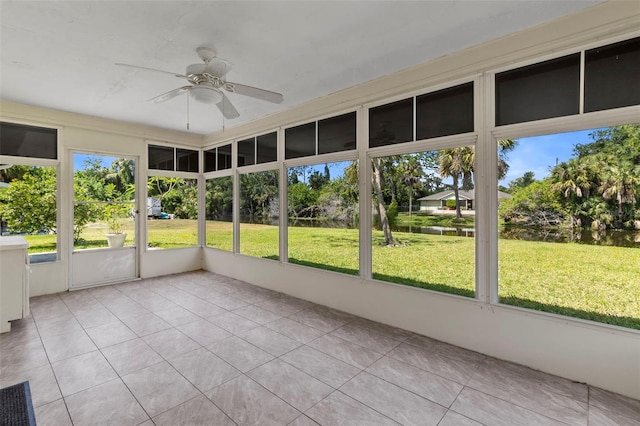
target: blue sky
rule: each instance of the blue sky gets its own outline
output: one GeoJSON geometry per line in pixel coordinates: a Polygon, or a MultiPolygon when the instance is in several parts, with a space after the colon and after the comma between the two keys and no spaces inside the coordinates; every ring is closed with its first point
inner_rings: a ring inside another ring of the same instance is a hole
{"type": "Polygon", "coordinates": [[[527,171],[531,171],[535,173],[535,178],[539,180],[547,176],[551,167],[555,166],[556,161],[561,162],[566,161],[573,156],[573,149],[576,144],[585,144],[593,141],[589,136],[595,129],[589,130],[565,133],[523,138],[518,139],[518,143],[515,149],[508,154],[507,161],[510,167],[506,177],[500,183],[505,186],[512,180],[521,176],[527,171]]]}
{"type": "Polygon", "coordinates": [[[85,160],[89,158],[102,158],[102,165],[105,167],[109,167],[112,163],[118,157],[103,156],[94,154],[86,155],[88,154],[83,154],[76,153],[74,156],[74,171],[82,170],[84,165],[85,160]]]}

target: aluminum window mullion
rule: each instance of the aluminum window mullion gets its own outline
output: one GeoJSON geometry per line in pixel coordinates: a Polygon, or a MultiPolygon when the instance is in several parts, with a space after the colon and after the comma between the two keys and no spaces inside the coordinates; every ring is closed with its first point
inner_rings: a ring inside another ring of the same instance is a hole
{"type": "Polygon", "coordinates": [[[585,86],[585,57],[586,55],[584,50],[580,52],[580,69],[579,86],[580,84],[579,93],[579,109],[578,114],[584,114],[584,108],[585,86]]]}

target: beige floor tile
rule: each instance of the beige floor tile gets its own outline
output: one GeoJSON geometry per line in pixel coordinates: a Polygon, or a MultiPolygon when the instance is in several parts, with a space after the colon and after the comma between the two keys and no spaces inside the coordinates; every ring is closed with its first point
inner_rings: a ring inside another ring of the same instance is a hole
{"type": "Polygon", "coordinates": [[[146,412],[152,417],[169,410],[193,398],[199,394],[198,390],[181,375],[167,362],[154,365],[127,375],[123,376],[122,379],[146,412]]]}
{"type": "Polygon", "coordinates": [[[301,413],[249,378],[243,375],[213,389],[206,394],[217,406],[234,420],[238,425],[249,426],[276,426],[285,425],[299,416],[301,413]]]}
{"type": "Polygon", "coordinates": [[[163,361],[162,357],[158,354],[139,338],[127,341],[102,349],[102,353],[120,376],[125,375],[161,362],[163,361]]]}
{"type": "Polygon", "coordinates": [[[264,350],[274,356],[280,356],[300,346],[301,343],[265,327],[261,326],[240,335],[241,338],[264,350]]]}
{"type": "Polygon", "coordinates": [[[78,331],[62,335],[56,335],[45,338],[43,338],[43,343],[50,362],[54,362],[74,356],[93,351],[97,349],[97,347],[89,337],[85,331],[78,331]]]}
{"type": "Polygon", "coordinates": [[[153,421],[156,426],[174,426],[178,425],[201,426],[208,426],[212,425],[221,426],[233,426],[236,424],[208,399],[204,396],[200,395],[180,405],[153,418],[153,421]]]}
{"type": "Polygon", "coordinates": [[[166,359],[172,358],[177,356],[194,350],[202,346],[188,337],[177,329],[169,329],[145,336],[141,339],[146,343],[160,355],[166,359]]]}
{"type": "Polygon", "coordinates": [[[367,348],[340,338],[331,334],[327,334],[319,338],[308,343],[308,346],[312,347],[342,361],[362,369],[368,367],[384,355],[367,348]]]}
{"type": "Polygon", "coordinates": [[[136,425],[148,419],[147,415],[121,380],[118,378],[80,392],[65,398],[74,426],[108,424],[124,426],[129,425],[136,425]]]}
{"type": "Polygon", "coordinates": [[[99,351],[95,351],[80,355],[53,363],[52,366],[63,396],[65,397],[72,394],[106,382],[117,377],[117,375],[110,365],[99,351]]]}
{"type": "Polygon", "coordinates": [[[122,318],[122,321],[135,333],[140,337],[170,328],[171,328],[171,325],[152,313],[148,313],[140,315],[122,318]]]}
{"type": "Polygon", "coordinates": [[[111,323],[90,328],[87,328],[86,331],[98,348],[103,348],[126,341],[138,338],[138,336],[129,329],[125,324],[118,320],[118,322],[111,323]]]}
{"type": "Polygon", "coordinates": [[[618,413],[626,417],[640,420],[640,400],[635,400],[618,394],[594,387],[589,387],[589,402],[591,405],[606,411],[618,413]]]}
{"type": "Polygon", "coordinates": [[[334,388],[338,388],[360,372],[361,369],[348,364],[334,358],[308,346],[303,346],[280,357],[280,359],[292,365],[300,370],[325,383],[334,388]]]}
{"type": "Polygon", "coordinates": [[[12,385],[26,381],[29,381],[30,388],[33,406],[36,407],[50,403],[62,397],[54,374],[50,364],[46,364],[36,368],[20,371],[10,371],[0,377],[0,388],[6,387],[12,385]]]}
{"type": "Polygon", "coordinates": [[[209,350],[242,372],[246,372],[255,368],[273,359],[274,357],[261,349],[236,336],[233,336],[209,346],[209,350]]]}
{"type": "Polygon", "coordinates": [[[332,392],[334,389],[296,368],[278,359],[275,359],[247,373],[247,375],[291,405],[301,411],[307,410],[332,392]]]}
{"type": "Polygon", "coordinates": [[[279,319],[283,317],[283,315],[277,314],[267,310],[254,305],[250,305],[233,311],[235,313],[255,322],[263,325],[267,323],[272,322],[279,319]]]}
{"type": "Polygon", "coordinates": [[[232,334],[209,322],[203,319],[199,319],[177,327],[176,328],[189,337],[203,346],[207,346],[232,336],[232,334]]]}
{"type": "Polygon", "coordinates": [[[397,426],[398,423],[383,415],[373,410],[365,405],[338,391],[336,391],[326,398],[304,413],[319,424],[325,426],[397,426]]]}
{"type": "Polygon", "coordinates": [[[324,332],[292,320],[288,318],[282,318],[280,319],[266,324],[265,327],[269,328],[294,340],[304,343],[311,341],[325,334],[324,332]]]}
{"type": "Polygon", "coordinates": [[[363,372],[341,387],[340,391],[394,420],[405,425],[437,425],[448,410],[444,407],[365,372],[363,372]]]}
{"type": "Polygon", "coordinates": [[[35,412],[36,422],[38,426],[72,426],[72,423],[68,413],[67,408],[63,399],[60,399],[53,402],[35,408],[35,412]]]}
{"type": "Polygon", "coordinates": [[[191,352],[183,354],[168,361],[186,378],[201,391],[205,392],[234,378],[242,374],[241,372],[203,347],[191,352]]]}

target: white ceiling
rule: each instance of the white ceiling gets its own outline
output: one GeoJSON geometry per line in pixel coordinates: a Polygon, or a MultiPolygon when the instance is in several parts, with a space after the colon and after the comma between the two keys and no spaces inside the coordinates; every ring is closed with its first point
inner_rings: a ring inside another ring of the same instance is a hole
{"type": "MultiPolygon", "coordinates": [[[[187,65],[200,62],[194,48],[203,45],[215,48],[219,57],[229,60],[234,68],[227,75],[228,80],[283,93],[285,102],[277,105],[235,94],[227,95],[240,113],[240,118],[224,121],[225,127],[231,127],[427,61],[592,6],[602,0],[540,1],[358,1],[287,2],[264,1],[246,2],[188,1],[0,1],[0,99],[10,101],[177,130],[186,130],[186,95],[159,104],[149,103],[149,99],[185,84],[184,80],[168,75],[115,66],[116,61],[179,73],[183,73],[187,65]]],[[[190,102],[190,132],[204,134],[220,130],[223,125],[222,114],[213,106],[190,102]]]]}

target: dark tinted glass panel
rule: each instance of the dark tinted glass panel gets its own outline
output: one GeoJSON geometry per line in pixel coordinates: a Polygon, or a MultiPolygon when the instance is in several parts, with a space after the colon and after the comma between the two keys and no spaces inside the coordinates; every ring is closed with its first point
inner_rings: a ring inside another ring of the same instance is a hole
{"type": "Polygon", "coordinates": [[[413,139],[413,98],[399,101],[370,109],[369,114],[369,147],[376,147],[412,141],[413,139]]]}
{"type": "Polygon", "coordinates": [[[285,130],[285,158],[288,159],[316,155],[316,122],[310,123],[290,128],[285,130]]]}
{"type": "Polygon", "coordinates": [[[501,73],[496,75],[496,125],[503,125],[577,114],[579,110],[580,76],[580,53],[501,73]]]}
{"type": "Polygon", "coordinates": [[[470,132],[474,131],[473,82],[423,95],[416,98],[416,138],[419,140],[457,134],[470,132]]]}
{"type": "Polygon", "coordinates": [[[204,173],[209,172],[216,171],[217,169],[216,152],[216,148],[204,151],[204,173]]]}
{"type": "Polygon", "coordinates": [[[238,166],[252,165],[255,164],[255,138],[251,138],[243,141],[239,141],[237,145],[238,166]]]}
{"type": "Polygon", "coordinates": [[[176,151],[177,162],[178,164],[177,171],[192,172],[198,173],[199,169],[199,152],[197,151],[177,148],[176,151]]]}
{"type": "Polygon", "coordinates": [[[148,150],[148,165],[149,169],[164,170],[174,170],[174,148],[161,146],[149,145],[148,150]]]}
{"type": "Polygon", "coordinates": [[[53,159],[57,159],[57,130],[45,128],[7,123],[0,123],[0,155],[4,155],[53,159]]]}
{"type": "Polygon", "coordinates": [[[355,112],[318,121],[318,154],[322,154],[355,149],[356,137],[356,113],[355,112]]]}
{"type": "Polygon", "coordinates": [[[640,104],[640,37],[630,40],[590,50],[585,52],[585,112],[588,112],[640,104]]]}
{"type": "Polygon", "coordinates": [[[231,144],[226,145],[217,148],[217,154],[218,158],[217,163],[218,165],[217,170],[221,170],[228,169],[232,167],[231,144]]]}
{"type": "Polygon", "coordinates": [[[274,132],[269,134],[263,135],[257,137],[257,164],[263,163],[272,162],[277,160],[277,136],[276,132],[274,132]]]}

